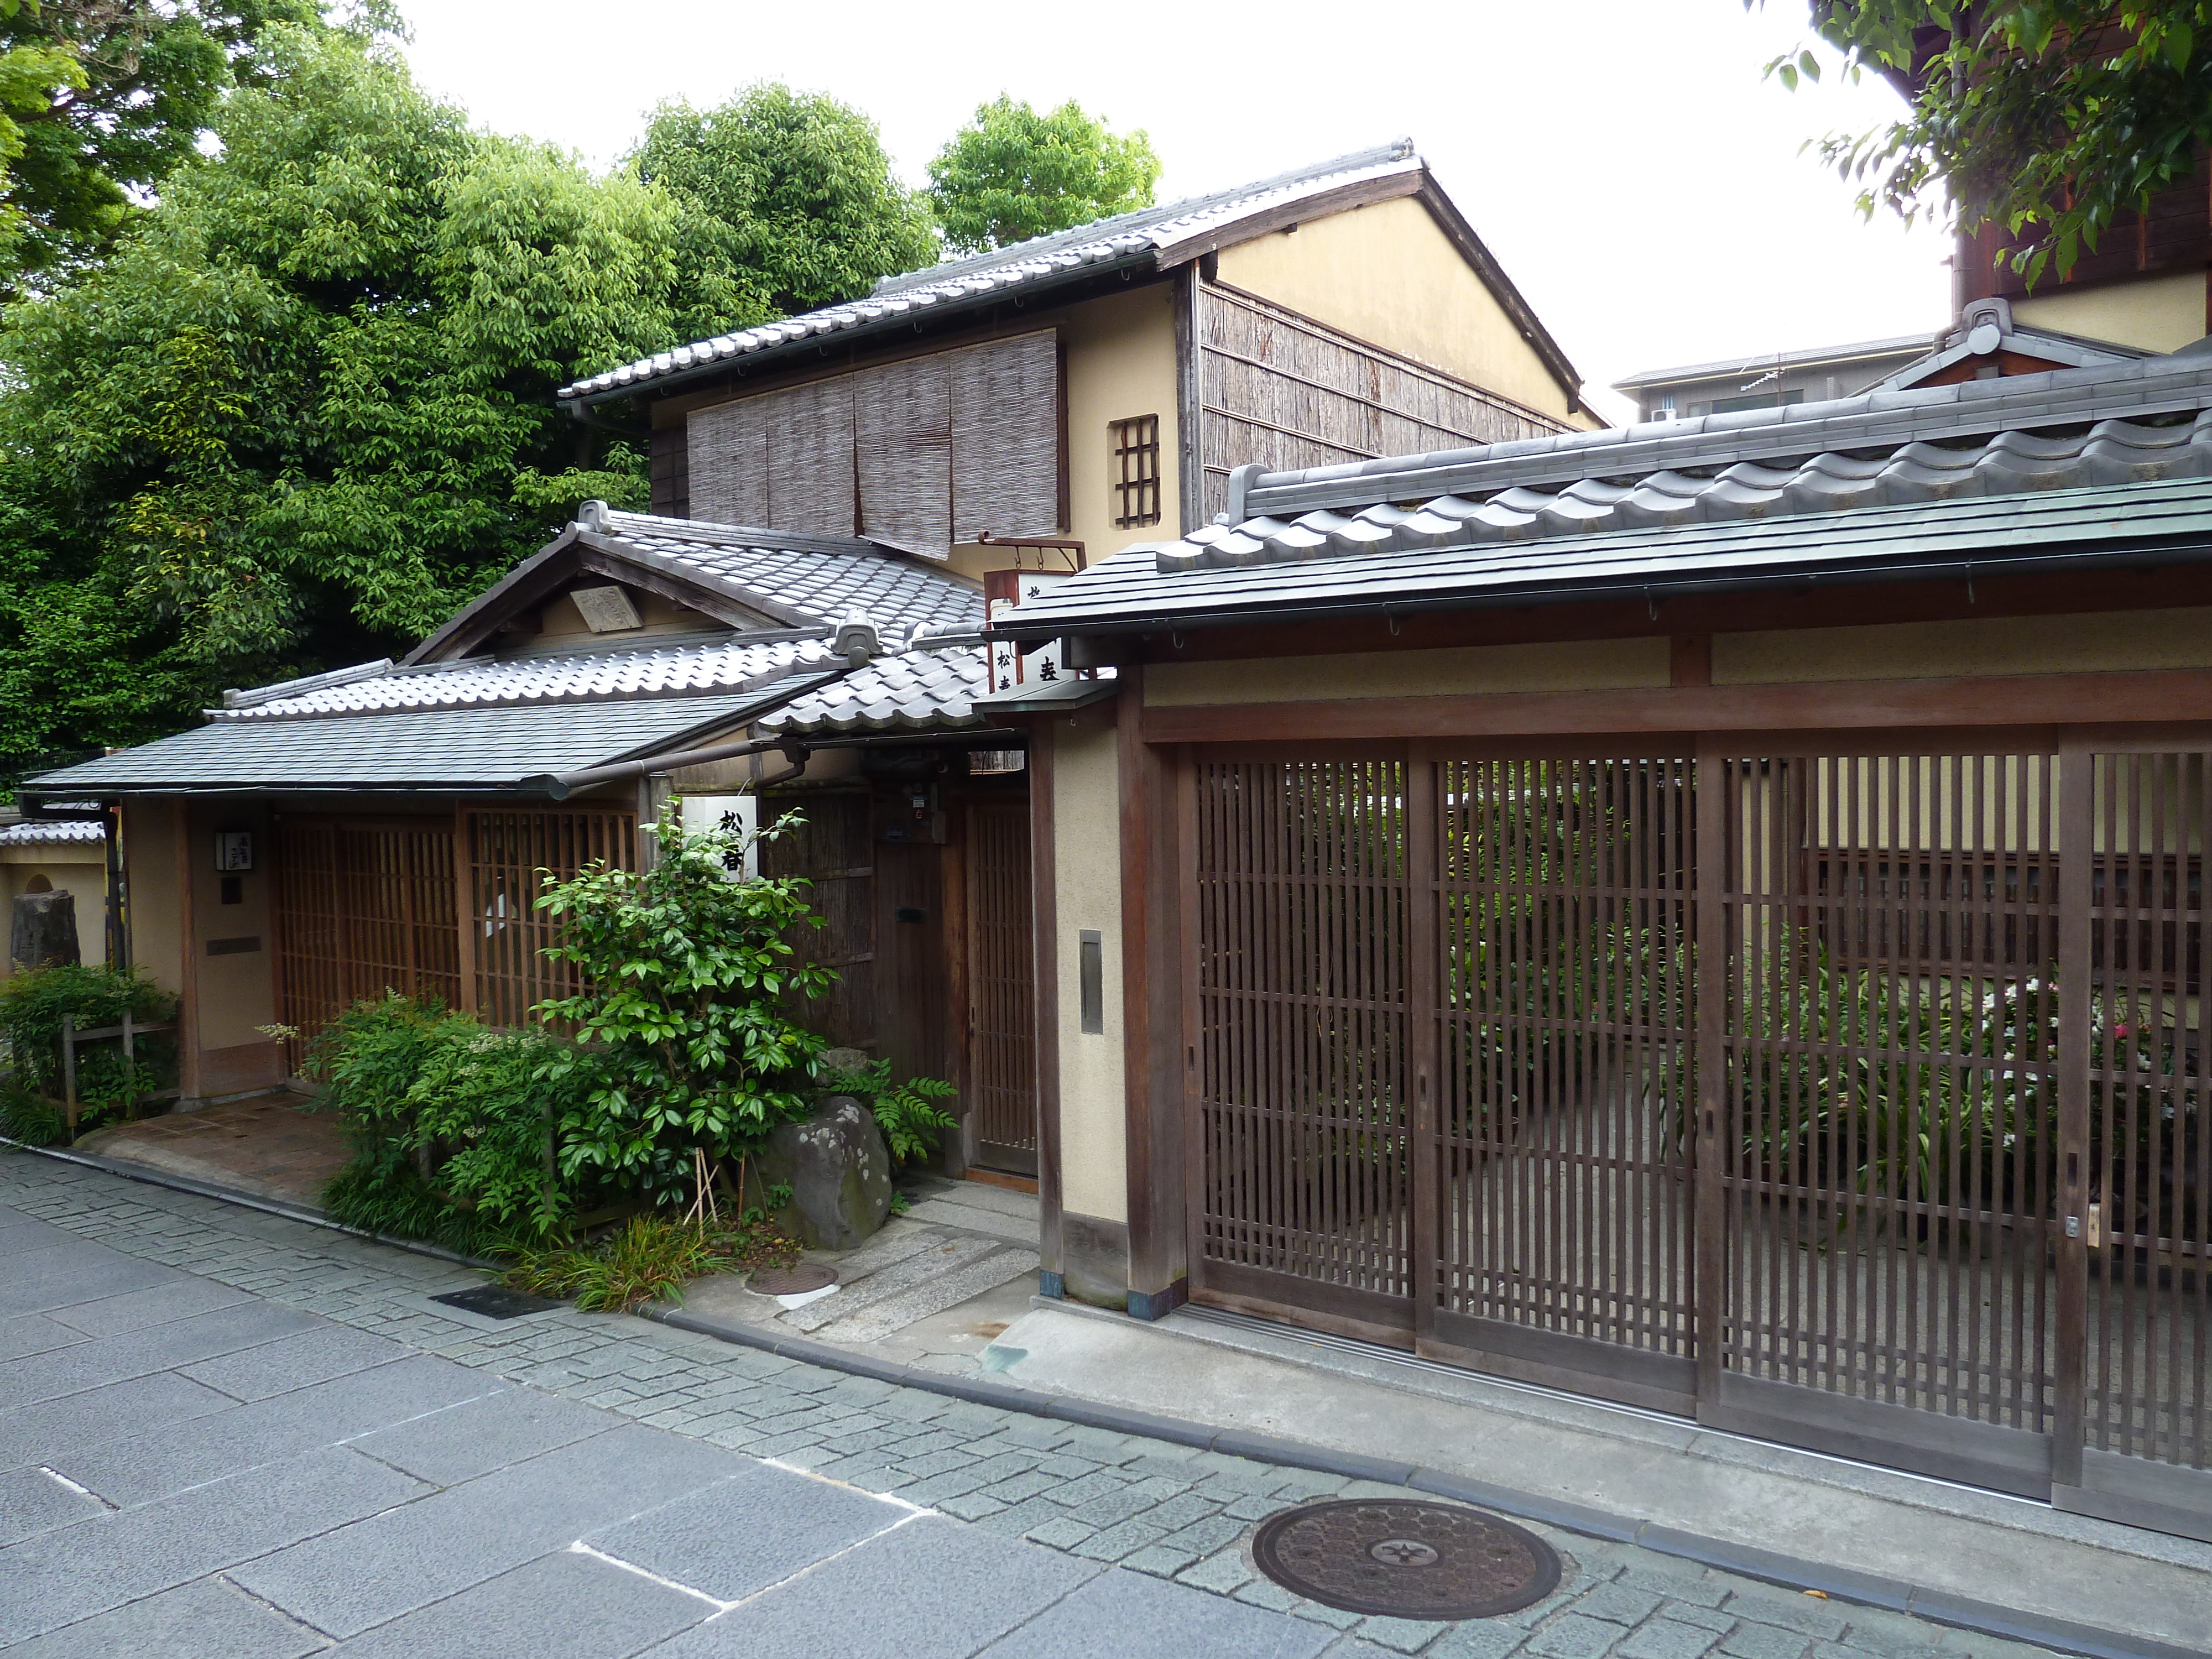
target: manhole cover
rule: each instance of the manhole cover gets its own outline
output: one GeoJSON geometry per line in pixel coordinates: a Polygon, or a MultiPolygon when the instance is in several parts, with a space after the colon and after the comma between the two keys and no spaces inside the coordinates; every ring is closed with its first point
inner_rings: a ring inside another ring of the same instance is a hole
{"type": "Polygon", "coordinates": [[[494,1320],[507,1320],[562,1307],[561,1302],[511,1290],[495,1284],[433,1297],[431,1300],[494,1320]]]}
{"type": "Polygon", "coordinates": [[[819,1263],[801,1262],[787,1269],[768,1268],[755,1271],[747,1280],[748,1288],[759,1294],[779,1297],[801,1294],[823,1289],[838,1282],[835,1270],[819,1263]]]}
{"type": "Polygon", "coordinates": [[[1560,1579],[1557,1553],[1534,1534],[1496,1516],[1465,1508],[1429,1502],[1362,1499],[1322,1502],[1279,1512],[1263,1522],[1254,1539],[1254,1559],[1271,1580],[1302,1596],[1344,1611],[1425,1620],[1455,1620],[1500,1615],[1528,1606],[1551,1593],[1560,1579]]]}

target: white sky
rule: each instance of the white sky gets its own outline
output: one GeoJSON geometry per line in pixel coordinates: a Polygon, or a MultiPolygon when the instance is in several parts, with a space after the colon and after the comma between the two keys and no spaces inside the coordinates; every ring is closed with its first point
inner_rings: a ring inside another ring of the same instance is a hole
{"type": "Polygon", "coordinates": [[[1799,146],[1830,129],[1866,125],[1897,108],[1895,95],[1875,82],[1789,94],[1759,76],[1763,64],[1800,38],[1802,0],[1776,0],[1747,15],[1738,0],[1393,0],[1365,5],[1100,0],[1081,4],[761,6],[746,0],[412,0],[412,64],[420,81],[492,130],[554,141],[605,166],[629,148],[655,101],[677,95],[706,106],[760,78],[826,90],[872,115],[902,174],[920,183],[929,156],[981,102],[1005,90],[1041,106],[1073,96],[1120,130],[1144,127],[1165,162],[1161,199],[1213,189],[1408,134],[1585,377],[1592,392],[1636,369],[1913,332],[1948,321],[1948,243],[1936,234],[1856,217],[1848,188],[1799,146]]]}

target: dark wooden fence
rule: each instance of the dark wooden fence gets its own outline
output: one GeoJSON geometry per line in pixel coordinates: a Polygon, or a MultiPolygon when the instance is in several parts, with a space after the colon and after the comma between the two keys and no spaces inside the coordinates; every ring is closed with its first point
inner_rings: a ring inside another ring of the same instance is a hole
{"type": "Polygon", "coordinates": [[[1910,752],[1832,740],[1790,745],[1708,740],[1698,752],[1457,753],[1436,749],[1267,759],[1231,748],[1195,750],[1183,833],[1194,872],[1188,1148],[1192,1293],[1741,1430],[2212,1537],[2212,1113],[2206,1109],[2201,854],[2212,810],[2212,750],[2069,744],[2027,753],[1994,742],[1910,752]]]}

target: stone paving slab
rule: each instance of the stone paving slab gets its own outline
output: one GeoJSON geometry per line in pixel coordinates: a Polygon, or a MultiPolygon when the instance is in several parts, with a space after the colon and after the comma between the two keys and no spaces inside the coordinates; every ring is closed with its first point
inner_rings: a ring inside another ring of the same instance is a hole
{"type": "MultiPolygon", "coordinates": [[[[654,1639],[654,1608],[693,1620],[648,1650],[661,1659],[775,1650],[891,1656],[1267,1652],[1350,1659],[1415,1652],[1426,1659],[2027,1659],[2041,1650],[1892,1613],[1802,1596],[1646,1550],[1536,1526],[1565,1554],[1566,1571],[1554,1595],[1509,1618],[1439,1627],[1344,1613],[1299,1600],[1256,1576],[1247,1555],[1251,1523],[1287,1504],[1326,1495],[1406,1497],[1406,1492],[1054,1420],[832,1370],[632,1318],[566,1310],[491,1330],[439,1317],[414,1301],[457,1277],[452,1264],[65,1164],[0,1150],[0,1204],[80,1238],[252,1296],[253,1301],[0,1360],[0,1445],[25,1408],[285,1344],[336,1327],[385,1338],[478,1376],[473,1395],[304,1455],[118,1511],[102,1510],[0,1551],[0,1643],[81,1620],[24,1651],[155,1653],[191,1596],[243,1623],[231,1652],[468,1653],[469,1612],[537,1632],[559,1607],[587,1622],[592,1587],[617,1582],[559,1559],[573,1546],[662,1595],[614,1593],[600,1645],[563,1648],[526,1633],[517,1651],[615,1654],[654,1639]],[[581,1541],[588,1535],[708,1577],[721,1568],[674,1555],[682,1534],[632,1518],[677,1500],[713,1508],[716,1486],[769,1474],[893,1516],[890,1528],[842,1545],[832,1526],[818,1562],[749,1595],[719,1595],[581,1541]]],[[[64,1310],[70,1322],[92,1321],[122,1292],[64,1310]]],[[[306,1385],[301,1394],[372,1376],[382,1367],[306,1385]]]]}

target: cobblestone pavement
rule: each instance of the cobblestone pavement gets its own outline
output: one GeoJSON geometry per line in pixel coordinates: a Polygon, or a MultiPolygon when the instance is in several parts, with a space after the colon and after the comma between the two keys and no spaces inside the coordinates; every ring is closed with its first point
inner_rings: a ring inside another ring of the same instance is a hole
{"type": "MultiPolygon", "coordinates": [[[[1408,1495],[1403,1492],[998,1410],[811,1366],[629,1317],[562,1310],[495,1325],[430,1304],[429,1296],[479,1281],[465,1268],[303,1224],[0,1148],[0,1205],[125,1254],[651,1425],[954,1517],[983,1532],[1030,1540],[1086,1564],[1109,1565],[1291,1616],[1311,1638],[1275,1650],[1341,1659],[1404,1653],[1458,1659],[1896,1659],[1927,1655],[2026,1659],[2044,1650],[1895,1613],[1801,1595],[1645,1551],[1537,1527],[1567,1558],[1559,1593],[1516,1615],[1451,1626],[1358,1616],[1299,1600],[1259,1577],[1248,1559],[1253,1523],[1291,1502],[1328,1495],[1408,1495]]],[[[1126,1656],[1209,1651],[1194,1632],[1160,1645],[1120,1630],[1097,1650],[1126,1656]]],[[[1024,1647],[1031,1654],[1091,1652],[1090,1638],[1067,1634],[1024,1647]]],[[[0,1386],[0,1429],[10,1416],[0,1386]]]]}

